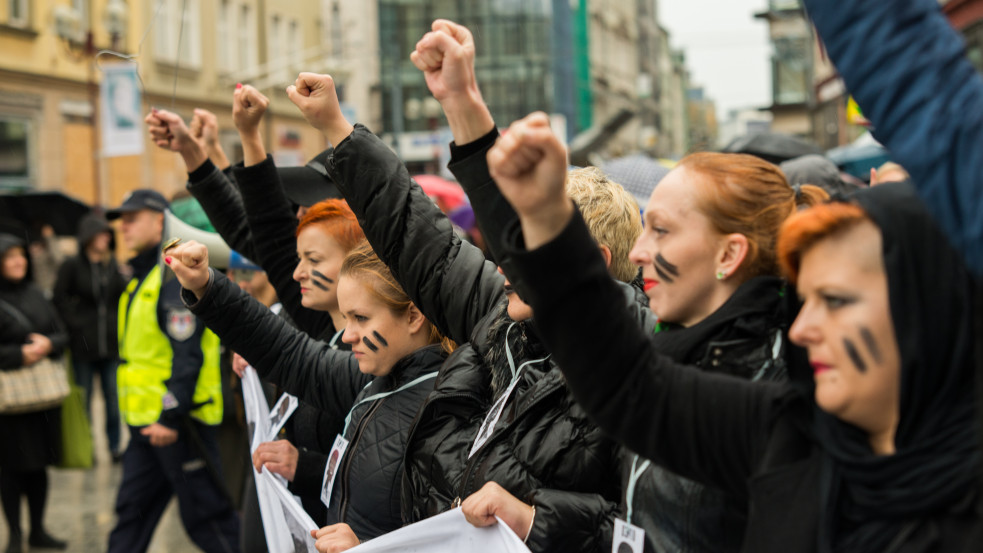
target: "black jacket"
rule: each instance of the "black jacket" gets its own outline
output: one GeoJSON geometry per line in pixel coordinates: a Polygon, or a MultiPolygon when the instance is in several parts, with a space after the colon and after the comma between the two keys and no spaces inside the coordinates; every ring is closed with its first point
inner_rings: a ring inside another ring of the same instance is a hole
{"type": "Polygon", "coordinates": [[[410,426],[422,402],[432,389],[433,377],[397,393],[364,403],[358,402],[375,395],[393,391],[427,374],[435,373],[446,357],[439,346],[427,346],[400,360],[388,375],[374,379],[358,370],[358,365],[351,353],[332,349],[326,343],[315,340],[291,327],[212,269],[209,288],[199,301],[186,290],[183,297],[192,310],[218,335],[252,364],[262,378],[276,383],[334,419],[344,419],[355,404],[345,436],[349,445],[339,467],[327,516],[327,524],[346,522],[361,540],[370,539],[401,527],[399,488],[403,473],[403,457],[410,426]]]}
{"type": "Polygon", "coordinates": [[[98,233],[112,230],[104,220],[94,217],[83,219],[80,225],[78,240],[80,249],[79,255],[69,258],[60,266],[53,294],[53,302],[66,326],[71,338],[70,344],[73,359],[86,361],[118,359],[117,326],[119,298],[126,286],[115,260],[111,257],[104,263],[93,263],[84,252],[85,245],[98,233]]]}
{"type": "MultiPolygon", "coordinates": [[[[618,290],[607,273],[600,257],[588,247],[592,240],[579,212],[559,237],[534,251],[524,251],[518,227],[509,236],[509,254],[521,289],[537,313],[544,341],[564,368],[565,375],[581,403],[607,431],[634,450],[673,471],[747,500],[749,516],[742,550],[752,552],[817,551],[832,532],[819,526],[832,481],[827,468],[835,475],[840,462],[830,460],[830,445],[816,436],[816,422],[825,415],[815,409],[810,396],[787,384],[761,383],[695,370],[662,356],[624,308],[618,290]],[[609,323],[589,330],[572,322],[584,308],[609,323]],[[582,298],[580,303],[569,302],[569,297],[582,298]]],[[[898,513],[883,538],[900,542],[893,548],[881,547],[895,552],[976,550],[979,546],[982,514],[975,474],[978,456],[971,426],[972,416],[959,405],[972,400],[972,363],[966,358],[967,343],[960,341],[920,346],[943,351],[954,345],[963,351],[955,372],[963,382],[959,387],[949,371],[932,371],[903,359],[903,379],[918,378],[921,392],[911,387],[912,396],[933,405],[939,392],[954,408],[945,433],[935,430],[941,439],[958,438],[943,448],[924,451],[917,442],[906,448],[904,425],[899,430],[897,455],[882,457],[866,454],[866,462],[897,475],[895,463],[917,462],[906,469],[906,487],[889,481],[879,491],[890,501],[876,511],[898,513]],[[936,486],[921,486],[925,479],[943,489],[963,481],[954,498],[932,508],[926,500],[893,496],[919,490],[930,496],[936,486]],[[945,473],[919,469],[942,458],[954,460],[945,473]],[[950,446],[962,452],[951,456],[950,446]]],[[[903,273],[921,272],[922,278],[894,280],[892,266],[887,260],[895,328],[906,337],[917,331],[917,317],[932,317],[931,304],[947,296],[946,309],[959,310],[960,326],[967,320],[965,299],[941,289],[921,288],[922,302],[898,302],[898,289],[934,285],[934,280],[922,280],[934,271],[953,268],[939,247],[917,250],[885,240],[885,255],[906,258],[903,273]],[[919,255],[931,258],[920,264],[910,259],[919,255]]],[[[858,531],[886,516],[879,513],[843,526],[852,509],[833,509],[842,533],[858,531]]],[[[942,244],[941,232],[928,233],[925,225],[902,220],[911,233],[942,244]]],[[[902,421],[907,408],[922,409],[902,398],[902,421]]],[[[936,420],[947,411],[935,411],[926,420],[936,420]]],[[[914,346],[899,340],[899,346],[910,349],[914,346]]],[[[907,424],[924,424],[918,417],[907,424]]],[[[884,478],[876,472],[867,479],[884,478]]]]}
{"type": "MultiPolygon", "coordinates": [[[[300,303],[299,285],[291,278],[296,264],[296,244],[295,235],[297,221],[283,192],[272,159],[268,157],[265,162],[248,168],[237,166],[221,171],[209,160],[190,174],[187,188],[197,199],[223,239],[234,249],[262,266],[284,307],[279,315],[320,340],[329,341],[336,332],[329,314],[304,308],[300,303]]],[[[305,509],[317,522],[325,519],[326,511],[320,499],[320,489],[329,451],[336,435],[341,432],[343,421],[329,416],[302,401],[284,427],[287,439],[299,450],[298,464],[289,489],[301,497],[305,509]]],[[[347,349],[346,345],[339,342],[340,349],[347,349]]]]}
{"type": "MultiPolygon", "coordinates": [[[[426,317],[448,337],[462,345],[446,360],[436,385],[416,421],[407,450],[403,500],[404,522],[410,523],[450,509],[455,499],[463,499],[493,480],[521,500],[535,504],[537,512],[528,542],[532,551],[605,550],[610,548],[611,518],[620,496],[617,447],[593,425],[572,398],[558,369],[550,360],[527,364],[489,440],[468,460],[468,453],[493,402],[510,380],[505,351],[506,333],[517,366],[545,357],[532,324],[521,323],[509,333],[511,321],[505,313],[504,279],[478,249],[460,240],[449,221],[411,180],[398,158],[366,128],[357,124],[353,133],[338,145],[327,169],[346,197],[374,249],[426,317]]],[[[651,317],[643,297],[626,284],[620,292],[640,318],[651,317]]]]}

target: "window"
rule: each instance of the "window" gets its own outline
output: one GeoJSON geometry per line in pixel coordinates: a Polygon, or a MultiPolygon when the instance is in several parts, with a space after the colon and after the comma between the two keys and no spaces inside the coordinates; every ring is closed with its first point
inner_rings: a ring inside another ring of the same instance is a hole
{"type": "Polygon", "coordinates": [[[238,69],[241,71],[250,71],[255,67],[256,63],[254,46],[257,42],[255,36],[256,23],[250,6],[244,4],[240,6],[240,16],[237,22],[238,28],[238,69]]]}
{"type": "Polygon", "coordinates": [[[85,39],[85,35],[89,32],[91,25],[89,1],[87,0],[72,0],[72,6],[78,15],[80,24],[79,27],[81,38],[80,36],[81,41],[85,39]]]}
{"type": "Polygon", "coordinates": [[[33,151],[32,139],[33,131],[31,121],[26,118],[10,117],[0,115],[0,187],[27,187],[32,185],[33,173],[31,159],[33,151]]]}
{"type": "Polygon", "coordinates": [[[332,3],[330,24],[331,32],[331,55],[339,58],[343,52],[343,43],[344,39],[339,2],[336,1],[332,3]]]}
{"type": "Polygon", "coordinates": [[[775,38],[774,43],[773,70],[773,103],[777,105],[784,105],[804,103],[809,102],[808,58],[811,54],[810,43],[807,38],[775,38]]]}
{"type": "Polygon", "coordinates": [[[268,32],[267,47],[268,45],[267,60],[272,73],[279,73],[278,67],[282,65],[284,53],[282,47],[283,36],[282,27],[282,21],[279,15],[275,15],[271,18],[268,32]]]}
{"type": "Polygon", "coordinates": [[[303,36],[298,20],[291,20],[289,27],[289,44],[288,48],[290,64],[288,77],[295,77],[302,69],[304,61],[303,57],[304,53],[304,43],[303,36]]]}
{"type": "Polygon", "coordinates": [[[233,20],[234,16],[233,6],[231,0],[221,0],[218,6],[218,11],[216,25],[216,51],[218,68],[220,72],[227,72],[233,69],[233,65],[234,59],[233,54],[235,45],[232,30],[234,26],[233,20]]]}
{"type": "Polygon", "coordinates": [[[155,42],[157,60],[171,64],[178,64],[182,67],[191,68],[198,68],[201,64],[201,16],[199,0],[163,0],[164,4],[160,8],[159,21],[155,30],[156,35],[155,42]]]}
{"type": "Polygon", "coordinates": [[[19,27],[27,27],[29,20],[29,4],[28,0],[8,0],[8,17],[7,21],[9,25],[19,27]]]}

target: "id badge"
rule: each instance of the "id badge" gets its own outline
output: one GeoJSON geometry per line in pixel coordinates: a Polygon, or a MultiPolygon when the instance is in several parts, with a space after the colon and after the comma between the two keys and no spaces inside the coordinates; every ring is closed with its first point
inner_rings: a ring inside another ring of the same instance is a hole
{"type": "Polygon", "coordinates": [[[321,499],[326,507],[330,507],[330,503],[335,479],[343,457],[350,442],[341,435],[337,435],[329,454],[328,460],[323,478],[322,486],[321,499]]]}
{"type": "Polygon", "coordinates": [[[612,553],[644,553],[644,539],[645,533],[643,529],[628,523],[616,517],[614,526],[612,548],[612,553]]]}

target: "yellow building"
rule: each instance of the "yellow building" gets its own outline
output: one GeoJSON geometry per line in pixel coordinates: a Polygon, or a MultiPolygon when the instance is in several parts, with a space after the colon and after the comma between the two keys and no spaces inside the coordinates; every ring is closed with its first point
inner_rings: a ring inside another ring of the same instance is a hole
{"type": "Polygon", "coordinates": [[[63,191],[90,204],[117,205],[128,190],[153,187],[169,197],[184,187],[186,172],[178,155],[156,148],[142,131],[143,154],[103,157],[100,124],[99,93],[106,67],[129,62],[102,51],[112,50],[134,57],[141,83],[143,115],[153,106],[173,110],[189,120],[195,107],[205,108],[218,114],[225,151],[234,161],[239,154],[238,140],[231,118],[231,99],[236,82],[252,83],[273,100],[263,129],[267,147],[281,164],[301,164],[327,145],[321,134],[310,127],[283,92],[300,71],[331,73],[342,86],[345,106],[359,120],[379,127],[378,61],[358,58],[357,52],[377,52],[378,36],[375,2],[357,3],[323,0],[0,0],[0,189],[21,188],[63,191]]]}

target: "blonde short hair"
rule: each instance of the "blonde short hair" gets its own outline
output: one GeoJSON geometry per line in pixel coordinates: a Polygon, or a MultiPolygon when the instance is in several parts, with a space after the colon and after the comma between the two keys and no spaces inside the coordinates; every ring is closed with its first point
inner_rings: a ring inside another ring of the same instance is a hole
{"type": "Polygon", "coordinates": [[[573,169],[567,173],[566,189],[568,194],[578,206],[593,238],[600,244],[609,247],[612,256],[609,271],[617,279],[624,282],[631,282],[637,276],[638,268],[629,258],[629,254],[634,244],[643,231],[639,207],[633,196],[620,185],[608,179],[601,170],[595,167],[573,169]]]}

